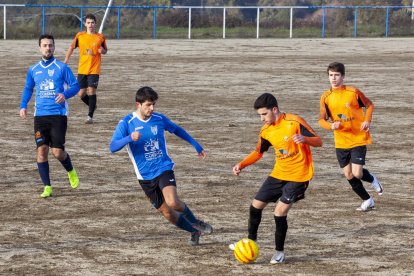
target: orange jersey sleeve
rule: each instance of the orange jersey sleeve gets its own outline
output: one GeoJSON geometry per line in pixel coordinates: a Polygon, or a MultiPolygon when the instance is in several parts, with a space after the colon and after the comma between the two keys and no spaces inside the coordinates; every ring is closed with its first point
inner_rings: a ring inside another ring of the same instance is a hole
{"type": "Polygon", "coordinates": [[[72,49],[79,48],[79,58],[78,73],[87,75],[92,74],[100,74],[101,60],[101,53],[99,52],[100,46],[107,50],[106,41],[104,35],[96,33],[94,34],[89,34],[84,31],[76,34],[76,36],[72,42],[71,47],[72,49]]]}
{"type": "Polygon", "coordinates": [[[364,130],[361,130],[361,126],[364,121],[370,122],[372,118],[373,108],[374,107],[371,101],[359,90],[351,86],[343,86],[336,89],[331,89],[327,91],[322,95],[320,103],[320,110],[319,125],[326,129],[331,129],[331,123],[327,121],[329,119],[333,122],[340,122],[340,126],[339,129],[334,130],[334,135],[335,147],[345,149],[372,144],[370,133],[364,130]],[[364,114],[363,106],[366,108],[366,114],[364,114]]]}

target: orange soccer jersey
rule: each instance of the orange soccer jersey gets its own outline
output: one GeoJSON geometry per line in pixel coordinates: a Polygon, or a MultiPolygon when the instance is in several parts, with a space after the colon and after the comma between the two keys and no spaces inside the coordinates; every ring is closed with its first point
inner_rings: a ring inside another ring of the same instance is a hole
{"type": "Polygon", "coordinates": [[[99,33],[89,34],[85,31],[82,32],[78,32],[71,45],[71,47],[74,49],[79,46],[79,57],[78,74],[83,74],[87,75],[94,74],[100,74],[101,59],[101,55],[98,50],[99,50],[101,46],[105,49],[107,49],[106,43],[104,35],[99,33]]]}
{"type": "Polygon", "coordinates": [[[305,143],[296,144],[291,137],[296,134],[301,134],[305,136],[315,137],[317,136],[313,129],[299,116],[292,114],[287,114],[281,113],[278,121],[271,125],[264,125],[261,130],[259,136],[259,140],[255,150],[240,163],[241,169],[255,162],[261,158],[264,152],[271,146],[275,149],[276,161],[273,169],[270,175],[275,178],[286,181],[302,182],[309,181],[314,176],[314,170],[310,146],[305,143]]]}
{"type": "Polygon", "coordinates": [[[326,129],[331,129],[331,123],[327,121],[330,118],[332,122],[339,121],[340,123],[340,128],[334,131],[335,148],[346,149],[367,145],[372,143],[369,131],[361,130],[361,125],[364,121],[371,122],[373,109],[374,107],[371,101],[359,90],[351,86],[341,86],[340,88],[334,89],[332,88],[323,94],[320,100],[320,114],[319,125],[326,129]],[[362,107],[366,107],[366,113],[365,115],[362,107]]]}

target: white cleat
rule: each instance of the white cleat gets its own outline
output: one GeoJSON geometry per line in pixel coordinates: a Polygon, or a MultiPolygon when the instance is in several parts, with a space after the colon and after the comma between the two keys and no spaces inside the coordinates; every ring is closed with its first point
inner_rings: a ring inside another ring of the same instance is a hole
{"type": "Polygon", "coordinates": [[[276,251],[272,258],[271,257],[270,264],[275,264],[284,263],[285,259],[285,255],[283,251],[276,251]]]}
{"type": "Polygon", "coordinates": [[[374,209],[375,205],[374,201],[372,197],[370,197],[370,198],[362,202],[361,206],[355,210],[366,212],[370,210],[374,209]]]}
{"type": "Polygon", "coordinates": [[[87,118],[85,122],[85,124],[93,124],[93,118],[89,116],[87,116],[87,118]]]}
{"type": "Polygon", "coordinates": [[[381,184],[380,184],[378,180],[375,176],[376,175],[372,175],[374,179],[372,183],[371,184],[372,188],[376,191],[378,195],[382,195],[383,193],[383,188],[381,184]]]}

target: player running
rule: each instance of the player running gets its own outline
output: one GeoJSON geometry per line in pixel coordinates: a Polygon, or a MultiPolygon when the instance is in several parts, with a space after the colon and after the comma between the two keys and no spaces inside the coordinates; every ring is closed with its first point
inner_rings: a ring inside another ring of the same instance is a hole
{"type": "MultiPolygon", "coordinates": [[[[245,159],[233,167],[233,173],[238,176],[242,169],[256,162],[262,158],[264,152],[272,146],[275,150],[276,162],[271,173],[264,182],[255,197],[250,207],[250,211],[248,223],[248,238],[257,241],[257,236],[258,228],[261,221],[262,212],[269,202],[277,202],[274,212],[274,217],[276,226],[275,237],[275,246],[276,251],[270,261],[271,264],[283,263],[285,259],[284,246],[288,225],[287,220],[287,216],[292,204],[304,198],[309,182],[312,178],[314,173],[312,157],[310,146],[317,147],[322,146],[322,140],[306,122],[306,121],[297,115],[280,112],[276,98],[271,93],[264,93],[255,100],[254,107],[264,124],[261,129],[258,142],[255,150],[248,155],[245,159]]],[[[230,244],[230,249],[234,250],[234,244],[230,244]]]]}
{"type": "Polygon", "coordinates": [[[85,16],[85,23],[86,31],[78,32],[68,50],[64,61],[67,65],[75,48],[79,47],[78,83],[79,83],[80,87],[79,95],[81,99],[89,108],[86,124],[93,124],[93,116],[96,108],[97,98],[96,92],[98,87],[101,63],[101,55],[107,53],[107,47],[105,37],[103,34],[96,33],[96,18],[92,13],[85,16]]]}
{"type": "Polygon", "coordinates": [[[200,158],[205,158],[206,154],[201,146],[182,128],[174,123],[164,115],[159,113],[154,112],[154,107],[158,99],[158,95],[151,87],[141,87],[136,94],[136,111],[123,118],[118,124],[113,135],[109,150],[113,153],[121,149],[126,146],[137,176],[139,182],[143,190],[155,208],[169,221],[178,227],[191,233],[191,237],[189,241],[189,245],[198,245],[200,234],[210,234],[214,231],[210,225],[196,218],[187,205],[178,198],[175,178],[173,169],[175,164],[168,155],[166,141],[164,131],[172,133],[191,144],[196,150],[200,158]]]}
{"type": "Polygon", "coordinates": [[[381,196],[383,192],[383,188],[374,175],[364,168],[367,149],[367,145],[371,144],[370,128],[374,106],[372,102],[357,88],[343,85],[345,74],[345,67],[343,63],[334,62],[328,65],[327,71],[331,88],[322,94],[320,101],[320,110],[319,125],[325,129],[333,131],[337,158],[345,176],[354,191],[363,201],[361,205],[357,210],[363,211],[367,211],[374,208],[375,204],[373,198],[368,193],[362,184],[361,180],[371,183],[373,189],[381,196]],[[363,109],[365,107],[365,115],[363,109]]]}
{"type": "Polygon", "coordinates": [[[20,116],[23,120],[27,118],[27,107],[33,93],[33,90],[36,86],[36,97],[34,117],[34,128],[35,140],[37,147],[37,163],[40,176],[44,186],[44,190],[40,197],[45,198],[52,196],[52,189],[49,172],[48,153],[50,147],[55,158],[59,160],[68,173],[69,181],[72,188],[75,189],[79,186],[79,180],[76,171],[73,167],[70,156],[65,150],[65,138],[67,127],[68,104],[66,100],[77,94],[79,90],[79,86],[76,79],[68,65],[58,60],[53,56],[55,48],[53,35],[40,35],[39,44],[42,60],[29,68],[27,72],[26,83],[22,95],[20,107],[20,116]],[[63,88],[66,84],[70,87],[66,90],[63,88]]]}

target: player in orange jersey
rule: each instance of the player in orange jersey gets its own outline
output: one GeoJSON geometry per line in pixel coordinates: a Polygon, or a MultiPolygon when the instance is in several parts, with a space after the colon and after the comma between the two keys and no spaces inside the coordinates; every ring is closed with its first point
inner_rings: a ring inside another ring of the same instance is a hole
{"type": "Polygon", "coordinates": [[[346,178],[354,191],[363,201],[361,205],[357,210],[363,211],[367,211],[373,208],[375,204],[373,200],[364,187],[361,180],[370,182],[374,190],[380,195],[383,193],[383,188],[374,175],[364,168],[367,148],[366,146],[372,143],[370,133],[370,128],[374,106],[373,104],[361,91],[354,87],[344,85],[345,67],[343,63],[334,62],[328,65],[327,71],[331,87],[321,96],[320,103],[320,112],[319,125],[324,128],[333,131],[337,158],[346,178]],[[365,107],[365,114],[363,109],[365,107]]]}
{"type": "Polygon", "coordinates": [[[101,55],[107,53],[107,47],[105,38],[103,34],[96,33],[96,18],[92,13],[85,16],[85,23],[86,31],[78,32],[67,52],[64,63],[68,63],[71,56],[75,48],[79,47],[78,82],[80,86],[79,96],[84,103],[89,106],[88,116],[86,122],[88,124],[93,124],[93,117],[96,107],[97,98],[96,93],[99,81],[101,62],[101,55]]]}
{"type": "MultiPolygon", "coordinates": [[[[288,213],[293,203],[303,199],[310,180],[312,179],[314,172],[312,157],[310,146],[317,147],[322,146],[322,140],[306,122],[303,118],[293,114],[285,113],[280,112],[276,98],[272,94],[264,93],[255,100],[254,107],[264,124],[260,131],[258,143],[255,150],[243,160],[233,167],[233,173],[238,176],[242,169],[258,161],[271,146],[275,149],[276,162],[271,173],[264,182],[255,197],[250,207],[250,212],[248,224],[248,239],[257,240],[257,233],[259,225],[261,221],[262,212],[269,202],[277,202],[274,212],[274,217],[276,225],[275,238],[276,251],[269,263],[273,264],[284,263],[284,247],[285,239],[288,227],[287,218],[288,213]]],[[[229,248],[234,249],[234,244],[230,244],[229,248]]]]}

